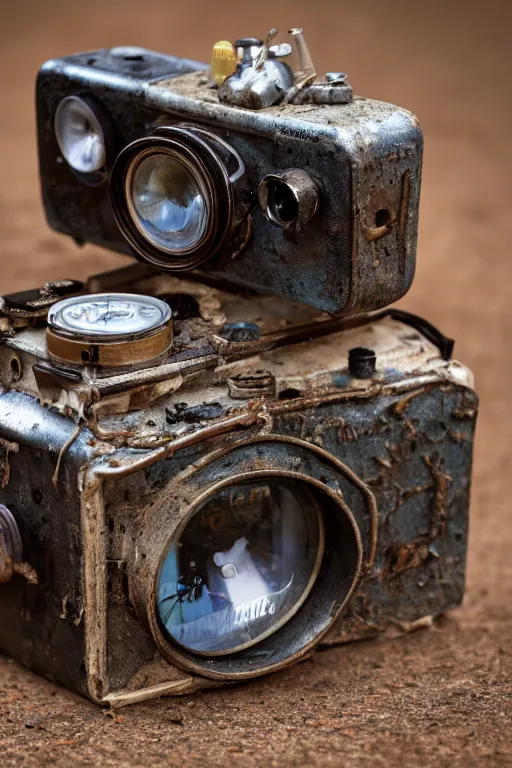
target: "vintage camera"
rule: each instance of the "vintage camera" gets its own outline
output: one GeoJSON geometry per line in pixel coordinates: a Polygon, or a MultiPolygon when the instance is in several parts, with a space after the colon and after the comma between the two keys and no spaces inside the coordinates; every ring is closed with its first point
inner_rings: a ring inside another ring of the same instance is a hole
{"type": "Polygon", "coordinates": [[[350,314],[385,307],[406,293],[414,276],[422,150],[422,134],[415,116],[390,104],[354,97],[343,73],[328,73],[325,83],[310,83],[315,74],[300,30],[293,30],[301,58],[295,74],[284,60],[291,46],[268,46],[251,37],[237,41],[238,69],[216,91],[204,65],[139,49],[121,48],[74,55],[45,63],[39,74],[37,86],[38,138],[43,201],[50,226],[82,243],[89,242],[135,256],[162,271],[198,269],[205,276],[302,302],[332,314],[350,314]],[[264,60],[258,70],[257,56],[264,60]]]}
{"type": "Polygon", "coordinates": [[[0,299],[0,649],[47,677],[102,704],[116,706],[255,677],[300,660],[318,643],[332,644],[424,626],[463,599],[472,451],[477,404],[470,371],[451,358],[453,343],[422,318],[394,309],[368,312],[401,295],[412,279],[422,139],[414,118],[397,108],[353,97],[345,74],[333,73],[318,83],[300,30],[292,30],[301,58],[295,73],[284,60],[291,46],[249,38],[215,46],[209,72],[191,62],[127,48],[73,56],[44,66],[38,84],[40,155],[45,206],[51,225],[75,237],[136,254],[142,262],[80,282],[64,280],[0,299]]]}

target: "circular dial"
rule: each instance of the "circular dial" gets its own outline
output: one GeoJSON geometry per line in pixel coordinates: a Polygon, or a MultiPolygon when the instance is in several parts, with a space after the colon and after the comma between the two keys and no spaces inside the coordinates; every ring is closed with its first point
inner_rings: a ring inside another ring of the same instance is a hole
{"type": "Polygon", "coordinates": [[[232,653],[255,644],[277,630],[300,608],[312,588],[322,560],[324,545],[323,523],[317,497],[304,482],[273,478],[240,482],[218,491],[202,504],[171,544],[162,561],[157,582],[157,613],[164,635],[194,653],[213,656],[232,653]]]}
{"type": "Polygon", "coordinates": [[[108,341],[117,341],[143,335],[150,335],[169,323],[171,316],[171,308],[163,301],[154,297],[117,293],[106,293],[74,297],[58,302],[48,312],[48,325],[53,330],[64,335],[108,341]]]}

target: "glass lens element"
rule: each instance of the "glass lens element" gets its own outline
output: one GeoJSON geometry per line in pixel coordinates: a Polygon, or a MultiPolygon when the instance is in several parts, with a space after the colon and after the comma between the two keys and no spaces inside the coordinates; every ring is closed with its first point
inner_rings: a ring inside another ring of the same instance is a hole
{"type": "Polygon", "coordinates": [[[306,598],[314,583],[323,556],[323,525],[317,495],[303,482],[272,478],[240,483],[226,487],[207,499],[189,521],[182,533],[171,545],[163,561],[159,574],[157,600],[157,614],[166,633],[178,644],[194,652],[209,655],[227,654],[254,644],[278,629],[295,613],[306,598]]]}
{"type": "Polygon", "coordinates": [[[173,251],[188,250],[198,244],[203,237],[208,223],[208,208],[203,191],[197,178],[189,167],[177,156],[161,153],[154,153],[141,160],[133,173],[131,191],[131,206],[134,210],[137,224],[144,235],[157,247],[173,251]]]}
{"type": "Polygon", "coordinates": [[[100,122],[89,104],[79,97],[72,96],[66,98],[59,104],[55,118],[55,131],[60,150],[64,158],[75,171],[86,174],[98,171],[104,167],[106,162],[106,151],[104,134],[100,122]]]}

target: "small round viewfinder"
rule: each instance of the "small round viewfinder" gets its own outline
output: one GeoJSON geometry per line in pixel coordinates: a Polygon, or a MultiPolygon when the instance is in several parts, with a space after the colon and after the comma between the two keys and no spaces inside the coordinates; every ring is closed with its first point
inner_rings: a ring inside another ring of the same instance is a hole
{"type": "Polygon", "coordinates": [[[105,168],[107,158],[106,140],[102,125],[92,103],[88,100],[75,96],[70,96],[63,99],[58,106],[55,117],[55,135],[61,152],[65,160],[73,170],[81,174],[93,174],[105,168]]]}

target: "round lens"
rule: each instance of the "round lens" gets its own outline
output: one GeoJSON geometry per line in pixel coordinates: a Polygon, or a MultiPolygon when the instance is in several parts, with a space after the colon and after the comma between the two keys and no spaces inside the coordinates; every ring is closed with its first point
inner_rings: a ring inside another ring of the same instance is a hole
{"type": "Polygon", "coordinates": [[[166,553],[158,578],[157,613],[164,630],[172,640],[191,651],[207,655],[228,654],[254,644],[274,632],[296,613],[313,586],[323,555],[323,524],[317,496],[306,483],[274,478],[231,485],[209,497],[196,512],[166,553]]]}
{"type": "Polygon", "coordinates": [[[86,174],[100,171],[106,164],[106,150],[104,134],[100,123],[89,103],[78,97],[72,96],[66,98],[59,104],[55,118],[55,128],[56,138],[61,152],[66,161],[75,171],[86,174]]]}
{"type": "Polygon", "coordinates": [[[203,238],[207,228],[209,212],[204,192],[199,177],[188,163],[177,155],[160,153],[153,153],[141,160],[130,175],[129,202],[138,227],[144,236],[159,248],[174,252],[187,251],[196,246],[203,238]]]}

